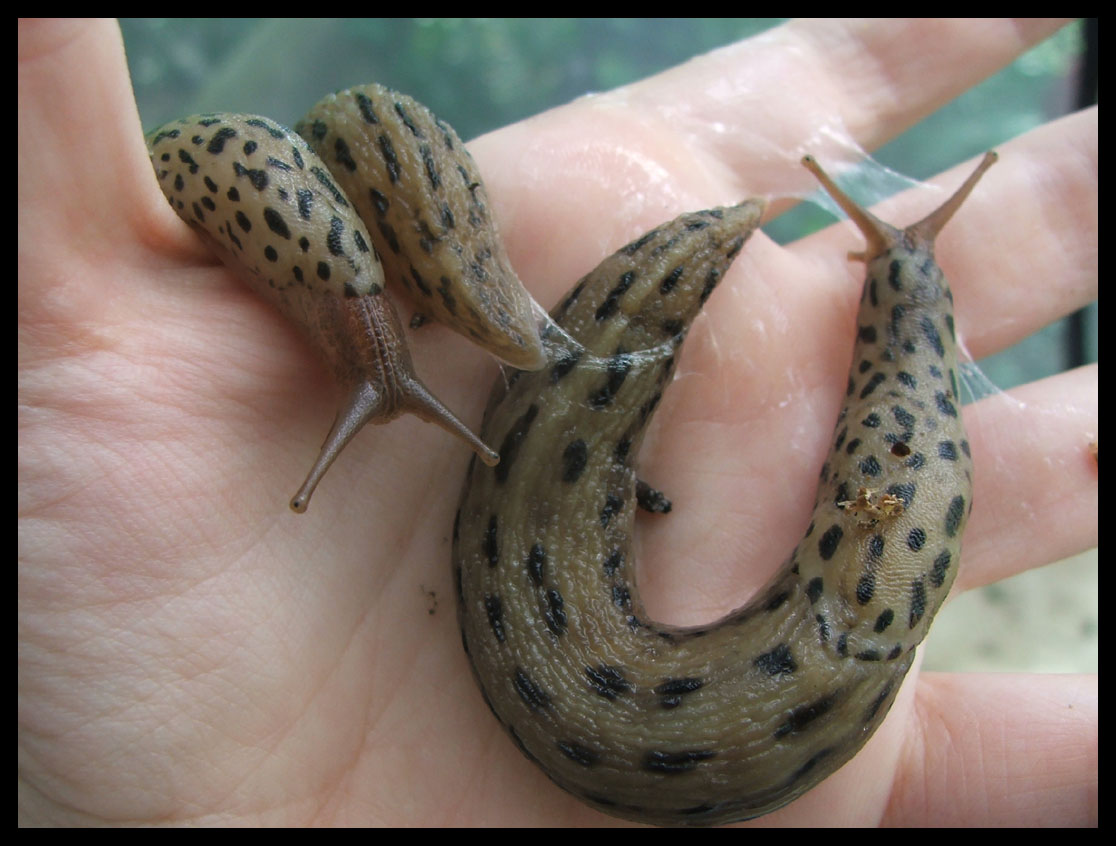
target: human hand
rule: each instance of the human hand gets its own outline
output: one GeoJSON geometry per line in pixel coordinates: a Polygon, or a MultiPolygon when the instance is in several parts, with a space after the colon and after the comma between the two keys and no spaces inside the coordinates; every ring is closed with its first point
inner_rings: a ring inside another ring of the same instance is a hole
{"type": "MultiPolygon", "coordinates": [[[[610,822],[552,786],[506,739],[476,692],[452,614],[448,537],[468,453],[442,432],[409,418],[362,433],[328,474],[306,516],[285,509],[333,415],[334,395],[299,337],[218,263],[168,208],[152,177],[114,24],[20,23],[19,197],[20,793],[24,823],[563,825],[610,822]]],[[[501,218],[513,261],[535,297],[548,306],[611,250],[679,213],[812,183],[797,161],[816,142],[816,119],[837,114],[853,140],[871,150],[1053,29],[1045,23],[940,25],[920,35],[932,71],[888,50],[914,22],[796,23],[611,94],[580,101],[480,139],[471,146],[501,218]],[[837,56],[864,76],[837,78],[830,69],[837,56]]],[[[784,249],[756,234],[707,306],[642,457],[641,475],[669,489],[677,512],[641,525],[643,599],[666,622],[706,622],[748,599],[800,536],[843,389],[862,268],[844,259],[858,239],[842,224],[784,249]],[[711,529],[700,517],[728,499],[746,506],[711,529]],[[679,433],[702,426],[700,450],[679,433]]],[[[800,824],[1071,824],[1096,820],[1096,678],[918,675],[916,668],[879,733],[849,765],[795,803],[759,822],[800,824]]],[[[976,358],[995,351],[1096,297],[1096,110],[1059,121],[998,148],[1002,159],[940,238],[938,256],[955,290],[959,332],[976,358]]],[[[965,409],[978,475],[957,592],[1096,545],[1096,478],[1083,447],[1096,428],[1096,367],[1061,375],[1013,392],[1027,406],[987,401],[965,409]]],[[[475,422],[496,372],[493,363],[448,332],[427,328],[414,342],[417,372],[453,411],[475,422]]],[[[911,222],[937,201],[913,191],[884,205],[884,219],[911,222]]]]}

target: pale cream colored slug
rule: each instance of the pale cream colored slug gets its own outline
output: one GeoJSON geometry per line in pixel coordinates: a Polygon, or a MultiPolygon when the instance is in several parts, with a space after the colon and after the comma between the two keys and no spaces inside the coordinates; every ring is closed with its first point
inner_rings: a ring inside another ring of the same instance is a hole
{"type": "Polygon", "coordinates": [[[712,625],[682,629],[649,620],[635,588],[631,545],[637,501],[634,464],[642,436],[673,371],[679,346],[699,309],[760,219],[761,203],[684,215],[624,247],[577,284],[551,314],[559,328],[544,332],[554,351],[546,369],[497,380],[480,434],[501,449],[496,467],[471,465],[454,527],[454,570],[463,640],[485,699],[518,747],[558,785],[602,811],[634,820],[670,825],[723,823],[763,815],[793,800],[852,758],[882,721],[958,569],[961,536],[971,508],[972,466],[961,418],[951,292],[933,256],[933,240],[995,159],[991,152],[952,198],[921,222],[899,231],[851,203],[809,158],[803,161],[865,234],[867,267],[847,392],[806,535],[771,582],[751,602],[712,625]]]}
{"type": "Polygon", "coordinates": [[[350,197],[369,230],[390,284],[406,288],[417,307],[518,369],[536,370],[546,365],[531,299],[514,271],[494,221],[479,170],[455,131],[416,100],[375,83],[329,95],[316,104],[295,128],[327,164],[340,188],[350,197]]]}
{"type": "Polygon", "coordinates": [[[306,481],[291,501],[292,510],[304,511],[316,485],[341,450],[366,422],[385,422],[407,411],[438,425],[465,441],[488,464],[499,458],[429,392],[415,374],[398,316],[383,292],[384,275],[365,226],[320,159],[299,136],[269,119],[250,115],[212,114],[189,117],[163,126],[146,137],[159,183],[173,208],[252,289],[300,327],[328,362],[348,396],[306,481]]]}

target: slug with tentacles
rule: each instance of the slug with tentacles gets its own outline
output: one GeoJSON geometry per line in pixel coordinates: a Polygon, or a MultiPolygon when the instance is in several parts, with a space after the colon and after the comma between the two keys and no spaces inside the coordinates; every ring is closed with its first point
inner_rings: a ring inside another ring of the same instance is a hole
{"type": "Polygon", "coordinates": [[[541,340],[535,330],[529,298],[509,266],[474,165],[453,131],[414,101],[376,85],[328,96],[298,126],[324,161],[297,135],[262,117],[206,114],[169,124],[147,138],[157,176],[172,206],[259,293],[305,330],[350,395],[292,508],[303,511],[319,478],[361,425],[409,411],[437,423],[467,442],[487,466],[472,463],[453,531],[455,577],[463,639],[482,692],[519,747],[561,786],[607,813],[656,824],[710,824],[758,816],[793,800],[853,756],[883,719],[957,571],[961,535],[971,507],[971,462],[960,415],[951,293],[933,257],[933,240],[995,158],[993,153],[935,213],[905,230],[894,229],[852,203],[809,158],[804,160],[867,238],[865,281],[848,391],[806,536],[770,584],[748,605],[710,626],[677,629],[650,620],[635,589],[631,542],[636,507],[667,511],[666,500],[635,478],[634,464],[642,436],[665,389],[690,324],[761,219],[762,202],[684,215],[622,248],[576,285],[555,310],[541,340]],[[521,369],[497,381],[479,439],[437,401],[414,375],[398,318],[383,294],[383,257],[391,280],[408,290],[422,309],[521,369]]]}
{"type": "Polygon", "coordinates": [[[882,722],[957,572],[961,538],[971,507],[972,467],[960,407],[951,292],[933,256],[933,240],[994,160],[991,152],[958,191],[932,215],[903,230],[895,229],[852,203],[808,157],[804,162],[864,233],[867,265],[847,392],[806,535],[766,588],[744,607],[709,626],[678,629],[649,620],[635,588],[631,550],[637,497],[634,464],[642,435],[669,381],[687,328],[761,217],[758,202],[683,216],[627,245],[578,283],[552,313],[555,353],[545,369],[498,380],[480,434],[502,457],[495,467],[471,465],[454,527],[454,571],[463,641],[485,699],[518,747],[560,786],[606,813],[653,824],[714,824],[760,816],[793,800],[849,760],[882,722]]]}
{"type": "MultiPolygon", "coordinates": [[[[366,422],[387,422],[405,411],[435,423],[465,441],[484,461],[495,462],[497,456],[436,398],[415,375],[409,351],[396,311],[383,293],[384,275],[371,235],[346,194],[337,185],[327,167],[298,135],[265,118],[247,115],[215,114],[189,117],[162,127],[147,136],[148,146],[159,183],[172,206],[249,286],[300,327],[329,363],[347,396],[318,458],[290,507],[304,512],[315,487],[338,454],[366,422]]],[[[436,207],[447,217],[470,217],[463,204],[476,215],[478,188],[472,193],[455,193],[436,207]]],[[[436,199],[415,189],[413,181],[390,194],[393,206],[406,203],[420,211],[436,199]]],[[[531,323],[527,294],[512,297],[526,314],[514,328],[514,337],[530,347],[531,323]]],[[[500,336],[499,330],[467,310],[475,337],[500,336]]],[[[541,354],[536,333],[532,347],[517,358],[521,366],[539,366],[541,354]]],[[[430,168],[440,165],[457,176],[457,162],[443,153],[427,158],[430,168]]],[[[471,239],[484,238],[482,225],[469,232],[471,239]]],[[[451,254],[451,233],[443,237],[441,246],[451,254]]],[[[502,283],[523,289],[515,277],[502,283]]],[[[498,348],[510,358],[511,342],[498,348]]]]}

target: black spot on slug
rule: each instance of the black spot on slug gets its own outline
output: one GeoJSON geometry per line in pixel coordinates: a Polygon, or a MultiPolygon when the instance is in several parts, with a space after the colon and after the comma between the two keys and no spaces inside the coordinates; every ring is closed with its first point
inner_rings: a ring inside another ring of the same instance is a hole
{"type": "Polygon", "coordinates": [[[925,585],[921,577],[912,581],[911,590],[909,625],[910,628],[914,628],[922,618],[925,613],[926,607],[926,596],[925,585]]]}
{"type": "Polygon", "coordinates": [[[958,414],[956,407],[946,394],[942,392],[935,393],[935,400],[938,410],[943,414],[949,417],[956,418],[958,414]]]}
{"type": "Polygon", "coordinates": [[[753,663],[757,668],[771,676],[781,675],[793,673],[799,668],[788,645],[784,643],[777,646],[772,650],[757,657],[753,663]]]}
{"type": "Polygon", "coordinates": [[[263,211],[263,215],[265,222],[270,230],[277,235],[287,240],[291,240],[291,233],[285,221],[280,212],[270,207],[266,207],[263,211]]]}
{"type": "Polygon", "coordinates": [[[401,175],[400,165],[391,140],[385,135],[380,135],[377,139],[387,170],[388,176],[392,184],[398,183],[401,175]]]}
{"type": "Polygon", "coordinates": [[[529,552],[526,564],[526,568],[530,581],[535,587],[539,587],[543,584],[546,559],[546,554],[545,549],[541,543],[535,543],[529,552]]]}
{"type": "Polygon", "coordinates": [[[234,173],[238,176],[246,177],[255,189],[260,192],[264,191],[270,183],[268,175],[264,170],[244,168],[238,161],[234,165],[234,173]]]}
{"type": "Polygon", "coordinates": [[[618,696],[632,692],[634,688],[624,676],[620,668],[608,665],[602,664],[595,667],[585,667],[585,673],[589,681],[590,687],[599,695],[611,701],[615,700],[618,696]]]}
{"type": "Polygon", "coordinates": [[[951,559],[951,551],[945,550],[936,557],[932,567],[930,576],[931,582],[934,587],[941,587],[944,583],[946,575],[951,559]]]}
{"type": "Polygon", "coordinates": [[[869,572],[862,575],[858,581],[856,591],[856,597],[859,604],[864,605],[871,601],[875,591],[876,579],[874,573],[869,572]]]}
{"type": "Polygon", "coordinates": [[[549,589],[546,593],[546,607],[544,611],[544,617],[550,631],[556,636],[562,636],[567,631],[568,621],[564,606],[564,601],[559,591],[555,589],[549,589]]]}
{"type": "Polygon", "coordinates": [[[882,472],[882,468],[878,460],[873,456],[869,456],[860,462],[858,466],[859,471],[865,476],[872,478],[879,476],[882,472]]]}
{"type": "Polygon", "coordinates": [[[882,535],[876,534],[871,537],[868,542],[867,551],[868,558],[872,561],[879,561],[883,555],[885,547],[885,541],[882,535]]]}
{"type": "Polygon", "coordinates": [[[864,723],[870,723],[877,715],[882,707],[888,700],[893,689],[893,683],[889,681],[881,691],[867,711],[864,718],[864,723]]]}
{"type": "Polygon", "coordinates": [[[623,500],[619,497],[612,494],[607,494],[605,505],[602,509],[600,515],[600,521],[603,528],[607,528],[613,516],[621,510],[623,506],[623,500]]]}
{"type": "Polygon", "coordinates": [[[675,268],[664,278],[660,284],[660,293],[665,296],[672,291],[682,276],[685,269],[684,265],[680,265],[675,268]]]}
{"type": "Polygon", "coordinates": [[[558,357],[550,372],[550,378],[551,384],[556,384],[564,377],[572,371],[580,359],[581,355],[581,350],[566,349],[561,352],[558,357]]]}
{"type": "Polygon", "coordinates": [[[441,187],[441,178],[435,161],[431,151],[428,145],[420,145],[420,152],[431,190],[438,191],[441,187]]]}
{"type": "Polygon", "coordinates": [[[618,351],[609,361],[607,368],[607,379],[606,384],[589,397],[588,401],[591,408],[596,409],[603,408],[611,403],[625,380],[632,366],[631,356],[618,351]]]}
{"type": "Polygon", "coordinates": [[[606,559],[603,564],[603,570],[606,576],[611,579],[615,574],[623,562],[623,553],[619,550],[613,550],[606,559]]]}
{"type": "Polygon", "coordinates": [[[936,354],[939,358],[944,357],[945,353],[944,347],[937,329],[929,317],[923,316],[920,320],[920,327],[925,337],[936,354]]]}
{"type": "Polygon", "coordinates": [[[775,730],[774,737],[778,739],[794,733],[802,731],[815,721],[831,710],[837,699],[837,694],[829,694],[809,704],[793,710],[787,720],[775,730]]]}
{"type": "Polygon", "coordinates": [[[713,267],[707,275],[702,292],[699,298],[701,305],[705,303],[721,279],[722,272],[719,268],[713,267]]]}
{"type": "Polygon", "coordinates": [[[947,536],[952,537],[956,536],[962,521],[965,515],[965,501],[963,497],[959,496],[955,496],[950,502],[947,512],[944,526],[947,536]]]}
{"type": "Polygon", "coordinates": [[[349,172],[353,173],[357,171],[357,165],[347,142],[342,137],[336,137],[334,143],[334,160],[342,167],[349,172]]]}
{"type": "Polygon", "coordinates": [[[875,372],[862,389],[859,395],[859,399],[864,399],[873,393],[877,387],[886,380],[886,375],[881,372],[875,372]]]}
{"type": "Polygon", "coordinates": [[[344,255],[342,240],[342,236],[344,231],[344,225],[341,219],[333,216],[331,219],[329,232],[326,238],[327,248],[332,255],[336,256],[340,256],[344,255]]]}
{"type": "Polygon", "coordinates": [[[233,129],[229,127],[221,127],[211,138],[206,147],[206,152],[213,155],[221,155],[227,142],[237,137],[237,132],[233,129]]]}
{"type": "Polygon", "coordinates": [[[666,681],[654,688],[654,693],[660,697],[660,706],[665,709],[673,709],[682,704],[683,697],[700,689],[705,683],[699,678],[679,678],[666,681]]]}
{"type": "Polygon", "coordinates": [[[655,229],[648,232],[639,238],[633,241],[621,249],[620,252],[628,256],[632,256],[644,246],[652,241],[659,233],[659,229],[655,229]]]}
{"type": "Polygon", "coordinates": [[[366,95],[360,92],[354,92],[354,97],[356,101],[360,115],[365,122],[371,125],[378,125],[380,121],[376,113],[373,101],[366,95]]]}
{"type": "Polygon", "coordinates": [[[816,577],[811,579],[807,586],[806,593],[809,603],[814,604],[820,598],[823,592],[824,583],[822,577],[816,577]]]}
{"type": "Polygon", "coordinates": [[[628,290],[635,278],[635,271],[626,271],[619,279],[604,301],[598,308],[595,314],[596,321],[600,322],[614,315],[618,310],[620,297],[628,290]]]}
{"type": "Polygon", "coordinates": [[[822,750],[815,754],[811,758],[788,777],[787,784],[796,784],[806,777],[817,765],[833,754],[834,749],[831,747],[822,750]]]}
{"type": "Polygon", "coordinates": [[[926,532],[921,528],[915,527],[908,533],[907,542],[908,547],[913,551],[917,552],[922,548],[926,540],[926,532]]]}
{"type": "Polygon", "coordinates": [[[509,430],[499,450],[500,460],[494,470],[496,480],[501,483],[505,482],[513,466],[520,446],[528,434],[532,423],[535,419],[539,410],[537,405],[532,404],[509,430]]]}
{"type": "Polygon", "coordinates": [[[599,762],[600,758],[599,754],[593,750],[585,746],[572,741],[557,740],[556,743],[558,749],[571,760],[580,765],[586,767],[591,767],[595,765],[599,762]]]}
{"type": "Polygon", "coordinates": [[[648,752],[644,760],[644,768],[652,772],[670,775],[678,775],[693,770],[698,764],[716,757],[716,752],[709,750],[695,750],[675,751],[653,750],[648,752]]]}
{"type": "Polygon", "coordinates": [[[513,684],[518,694],[523,701],[531,710],[536,711],[551,707],[551,696],[539,685],[530,678],[521,668],[517,667],[513,679],[513,684]]]}
{"type": "Polygon", "coordinates": [[[825,532],[819,541],[818,546],[819,554],[823,560],[829,561],[835,553],[843,536],[843,531],[839,525],[834,524],[825,532]]]}
{"type": "Polygon", "coordinates": [[[883,632],[890,626],[894,619],[894,610],[887,608],[877,616],[874,626],[874,632],[878,634],[883,632]]]}
{"type": "Polygon", "coordinates": [[[374,188],[369,188],[369,194],[373,207],[379,217],[385,217],[390,207],[390,203],[387,197],[381,192],[374,188]]]}
{"type": "Polygon", "coordinates": [[[486,595],[484,602],[490,626],[498,642],[505,643],[506,637],[503,622],[503,612],[501,598],[497,595],[486,595]]]}
{"type": "Polygon", "coordinates": [[[308,222],[311,218],[313,207],[314,195],[312,191],[304,188],[296,189],[297,206],[297,210],[299,218],[308,222]]]}
{"type": "Polygon", "coordinates": [[[574,483],[579,479],[588,461],[588,450],[585,441],[581,439],[576,439],[568,444],[562,455],[562,481],[566,483],[574,483]]]}

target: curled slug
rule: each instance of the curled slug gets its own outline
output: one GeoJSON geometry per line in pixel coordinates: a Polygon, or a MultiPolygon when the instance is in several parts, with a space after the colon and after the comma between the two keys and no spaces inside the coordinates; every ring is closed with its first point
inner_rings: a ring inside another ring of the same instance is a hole
{"type": "Polygon", "coordinates": [[[488,464],[499,458],[432,395],[415,374],[398,315],[382,292],[384,277],[366,228],[319,158],[299,136],[268,119],[251,115],[212,114],[189,117],[163,126],[146,137],[158,182],[173,208],[252,289],[300,327],[329,364],[348,395],[308,477],[290,504],[295,512],[304,512],[316,485],[341,450],[366,422],[384,423],[407,411],[438,425],[464,441],[488,464]]]}
{"type": "Polygon", "coordinates": [[[295,128],[326,163],[339,186],[353,201],[372,237],[389,283],[403,286],[420,309],[517,368],[537,371],[545,361],[530,297],[513,270],[489,207],[486,192],[476,165],[455,131],[416,100],[375,83],[329,95],[316,104],[295,128]]]}
{"type": "Polygon", "coordinates": [[[716,824],[757,817],[792,801],[848,761],[882,722],[957,571],[961,537],[971,506],[971,460],[960,414],[951,292],[933,257],[933,239],[996,157],[991,153],[952,198],[925,220],[900,231],[853,205],[808,158],[808,166],[865,234],[867,267],[847,392],[806,535],[774,578],[751,602],[710,626],[669,627],[649,620],[636,590],[631,549],[636,503],[634,461],[640,440],[670,376],[687,327],[761,216],[758,202],[681,217],[624,247],[577,284],[552,315],[570,339],[544,370],[496,383],[481,435],[500,447],[501,463],[493,469],[472,462],[454,527],[454,566],[462,637],[483,696],[519,748],[562,788],[606,813],[651,824],[716,824]]]}

